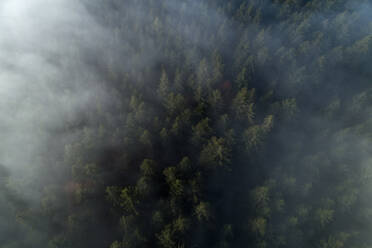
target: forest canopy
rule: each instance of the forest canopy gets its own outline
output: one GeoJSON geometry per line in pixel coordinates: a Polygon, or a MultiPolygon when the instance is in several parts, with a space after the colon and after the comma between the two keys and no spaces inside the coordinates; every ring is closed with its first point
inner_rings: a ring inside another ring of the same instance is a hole
{"type": "Polygon", "coordinates": [[[57,0],[53,4],[43,0],[33,0],[28,3],[16,0],[12,4],[7,0],[0,4],[0,13],[15,16],[0,23],[8,36],[0,39],[0,62],[3,66],[4,76],[0,76],[0,125],[2,129],[0,151],[0,247],[5,248],[235,248],[242,247],[265,248],[368,248],[372,246],[372,36],[372,3],[368,0],[125,0],[57,0]]]}

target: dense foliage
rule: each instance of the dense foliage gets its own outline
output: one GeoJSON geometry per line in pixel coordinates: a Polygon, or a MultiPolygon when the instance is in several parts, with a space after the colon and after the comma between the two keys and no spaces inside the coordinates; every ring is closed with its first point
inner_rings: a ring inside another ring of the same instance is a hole
{"type": "Polygon", "coordinates": [[[64,130],[77,133],[77,138],[64,145],[59,154],[46,154],[42,183],[37,186],[41,196],[38,202],[26,203],[17,198],[17,192],[10,192],[9,185],[18,184],[8,179],[6,170],[0,172],[1,209],[5,215],[1,217],[1,247],[41,247],[60,248],[211,247],[222,248],[233,247],[282,248],[286,247],[353,248],[371,247],[372,243],[370,236],[372,220],[371,188],[372,88],[372,22],[369,1],[323,0],[267,0],[192,1],[118,0],[94,0],[86,3],[87,8],[109,32],[106,55],[86,58],[93,68],[100,74],[109,99],[97,97],[95,104],[73,121],[64,124],[64,130]]]}

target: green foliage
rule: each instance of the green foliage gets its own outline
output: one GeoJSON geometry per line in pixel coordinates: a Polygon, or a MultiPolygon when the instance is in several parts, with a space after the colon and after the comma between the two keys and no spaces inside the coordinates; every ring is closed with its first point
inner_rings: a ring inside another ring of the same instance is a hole
{"type": "Polygon", "coordinates": [[[108,62],[100,58],[92,62],[108,91],[107,106],[100,102],[67,124],[60,124],[66,132],[76,133],[75,140],[68,137],[61,142],[62,151],[57,155],[47,151],[40,155],[48,166],[36,172],[48,177],[37,190],[40,202],[27,206],[17,198],[27,187],[20,181],[10,181],[8,172],[0,165],[0,206],[1,227],[0,247],[32,247],[95,248],[200,247],[321,248],[370,247],[372,243],[370,236],[372,216],[371,195],[372,100],[371,77],[371,25],[364,25],[370,16],[357,8],[369,1],[300,0],[244,1],[178,1],[128,0],[125,4],[117,0],[96,1],[86,10],[99,13],[96,22],[116,32],[108,39],[107,50],[117,42],[127,52],[118,51],[120,59],[108,62]]]}
{"type": "Polygon", "coordinates": [[[218,138],[214,136],[213,136],[203,148],[200,154],[200,163],[205,166],[210,167],[227,166],[230,162],[230,156],[231,150],[226,143],[226,141],[222,138],[218,138]]]}
{"type": "Polygon", "coordinates": [[[253,123],[254,115],[255,117],[254,110],[254,96],[255,92],[254,90],[248,91],[247,88],[242,88],[237,94],[235,98],[233,99],[232,103],[231,108],[234,112],[235,115],[237,119],[242,120],[248,120],[249,123],[253,123]]]}
{"type": "Polygon", "coordinates": [[[195,208],[195,214],[196,216],[199,221],[206,221],[210,220],[211,216],[211,212],[209,204],[205,202],[200,202],[195,208]]]}
{"type": "Polygon", "coordinates": [[[258,217],[253,220],[252,220],[251,224],[251,228],[253,233],[257,233],[258,235],[263,236],[265,235],[266,231],[267,220],[261,217],[258,217]]]}

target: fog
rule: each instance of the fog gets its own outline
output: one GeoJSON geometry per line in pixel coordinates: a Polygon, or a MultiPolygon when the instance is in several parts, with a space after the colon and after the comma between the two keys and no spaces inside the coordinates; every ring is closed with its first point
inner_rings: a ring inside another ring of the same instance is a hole
{"type": "MultiPolygon", "coordinates": [[[[257,61],[254,74],[260,79],[248,86],[263,91],[272,86],[277,98],[298,97],[298,112],[303,115],[295,120],[293,127],[284,121],[283,126],[277,128],[267,157],[262,162],[263,167],[289,171],[304,184],[319,180],[322,175],[308,173],[315,165],[310,162],[315,157],[321,157],[334,163],[359,164],[359,169],[368,171],[372,160],[369,137],[365,137],[366,130],[355,132],[348,123],[353,117],[353,109],[364,105],[363,117],[357,116],[363,124],[367,123],[372,112],[367,100],[355,93],[370,82],[370,72],[367,64],[360,65],[362,74],[352,68],[343,67],[351,50],[364,46],[354,42],[372,32],[371,4],[366,1],[362,4],[347,4],[349,13],[316,11],[307,15],[302,24],[266,24],[270,29],[257,24],[250,24],[243,28],[240,24],[232,21],[220,11],[200,1],[162,1],[166,17],[161,21],[143,4],[133,5],[125,4],[104,8],[103,0],[1,0],[0,7],[0,109],[0,164],[9,170],[11,178],[7,185],[29,203],[38,204],[42,194],[40,184],[45,180],[55,180],[42,172],[46,166],[55,166],[56,161],[62,161],[66,145],[79,138],[84,128],[90,125],[89,121],[67,128],[72,123],[79,122],[83,116],[99,106],[106,109],[117,99],[107,79],[118,74],[132,76],[148,68],[161,67],[167,62],[163,53],[167,46],[178,46],[190,63],[190,71],[197,69],[204,54],[212,54],[210,41],[214,39],[229,63],[240,54],[254,56],[257,61]],[[303,44],[303,36],[292,37],[300,30],[308,31],[309,26],[328,36],[312,37],[312,43],[303,44]],[[259,37],[250,43],[251,49],[264,52],[256,54],[251,51],[245,54],[243,47],[247,44],[237,44],[236,40],[245,36],[259,37]],[[338,108],[342,118],[332,118],[319,108],[327,108],[324,104],[338,108]],[[330,68],[321,68],[322,60],[314,61],[312,57],[334,62],[330,68]],[[308,95],[307,90],[312,87],[324,89],[316,95],[308,95]],[[348,48],[342,51],[334,50],[334,42],[348,48]],[[327,70],[332,71],[334,76],[331,80],[325,76],[327,70]],[[272,63],[270,68],[260,65],[270,59],[272,63]],[[148,31],[138,34],[129,27],[148,31]],[[112,15],[101,16],[101,8],[112,15]],[[159,34],[168,38],[167,42],[155,36],[159,34]],[[224,29],[225,37],[220,37],[221,25],[224,29]],[[302,151],[292,156],[291,152],[297,149],[302,151]],[[311,70],[319,72],[316,76],[309,74],[311,70]],[[283,56],[279,51],[291,51],[283,56]],[[122,26],[123,30],[118,31],[115,26],[122,26]],[[304,161],[297,161],[300,153],[304,161]],[[265,30],[260,36],[258,30],[265,30]]],[[[276,9],[277,5],[261,0],[259,8],[276,9]]],[[[360,189],[361,194],[370,194],[367,172],[365,183],[360,189]]],[[[274,170],[264,177],[281,180],[274,170]]],[[[318,188],[329,186],[326,180],[322,180],[318,188]]],[[[314,190],[314,200],[320,191],[314,190]]],[[[360,57],[366,56],[361,52],[360,57]]]]}
{"type": "MultiPolygon", "coordinates": [[[[0,27],[3,33],[0,39],[0,63],[1,67],[0,80],[0,123],[2,131],[0,135],[0,163],[11,169],[28,168],[39,164],[40,151],[45,149],[50,139],[57,140],[69,138],[69,133],[58,134],[66,123],[75,119],[78,114],[97,104],[97,98],[108,99],[105,89],[104,78],[96,71],[93,63],[99,60],[109,62],[112,70],[133,71],[153,64],[161,59],[161,55],[156,48],[152,38],[128,32],[126,37],[111,38],[116,36],[110,25],[104,26],[87,9],[83,1],[61,0],[48,1],[44,0],[5,0],[0,3],[0,27]],[[141,57],[136,54],[134,43],[141,43],[141,57]]],[[[183,40],[200,49],[208,49],[207,40],[193,40],[193,32],[201,32],[201,27],[197,30],[185,29],[187,17],[176,23],[177,12],[181,11],[198,25],[202,25],[203,19],[212,18],[216,20],[216,26],[225,20],[214,11],[193,2],[178,10],[178,3],[166,0],[164,4],[170,13],[168,20],[163,29],[175,36],[180,35],[183,40]],[[200,12],[205,12],[202,17],[200,12]]],[[[144,26],[154,21],[146,15],[146,10],[141,6],[125,6],[125,13],[137,21],[137,25],[144,26]]],[[[94,1],[86,5],[95,5],[94,1]]]]}
{"type": "MultiPolygon", "coordinates": [[[[39,150],[50,137],[48,135],[55,130],[62,127],[65,121],[72,118],[91,104],[92,98],[100,94],[99,77],[94,71],[88,68],[82,56],[85,50],[97,50],[97,41],[102,40],[103,33],[99,26],[90,18],[83,6],[76,1],[44,1],[40,0],[26,1],[11,1],[2,1],[0,5],[1,20],[0,25],[3,34],[0,40],[1,53],[0,58],[1,69],[0,80],[0,104],[1,108],[0,119],[2,130],[1,135],[0,162],[9,168],[28,168],[38,163],[37,159],[39,150]]],[[[62,138],[53,136],[53,140],[62,138]]]]}

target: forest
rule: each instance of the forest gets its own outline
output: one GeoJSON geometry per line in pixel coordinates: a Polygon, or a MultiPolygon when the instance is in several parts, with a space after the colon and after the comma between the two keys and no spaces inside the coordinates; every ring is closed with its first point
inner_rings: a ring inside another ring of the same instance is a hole
{"type": "Polygon", "coordinates": [[[0,5],[0,26],[4,35],[0,40],[0,176],[0,248],[294,248],[371,248],[372,242],[372,2],[368,0],[47,0],[15,1],[4,0],[0,5]]]}

